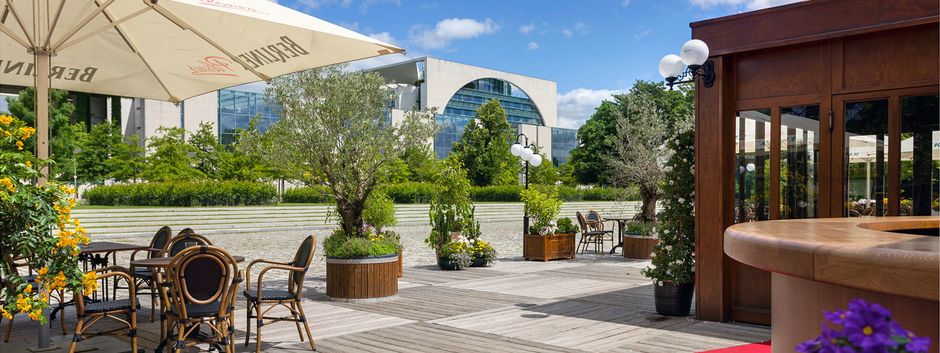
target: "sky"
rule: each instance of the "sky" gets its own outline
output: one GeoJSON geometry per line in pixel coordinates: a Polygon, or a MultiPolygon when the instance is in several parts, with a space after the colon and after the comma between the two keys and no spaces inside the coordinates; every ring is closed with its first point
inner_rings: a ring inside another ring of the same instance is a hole
{"type": "Polygon", "coordinates": [[[352,64],[353,68],[366,68],[424,56],[430,56],[457,62],[551,80],[557,82],[559,126],[577,128],[591,115],[598,104],[612,94],[628,90],[636,80],[662,80],[658,72],[658,62],[664,55],[678,52],[682,44],[691,37],[690,22],[790,3],[794,0],[496,0],[276,0],[280,4],[404,48],[407,55],[391,55],[352,64]]]}

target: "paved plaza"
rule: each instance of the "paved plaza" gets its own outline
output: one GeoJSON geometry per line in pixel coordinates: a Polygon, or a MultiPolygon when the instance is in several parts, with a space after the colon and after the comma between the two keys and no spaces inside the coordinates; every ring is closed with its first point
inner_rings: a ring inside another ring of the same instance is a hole
{"type": "MultiPolygon", "coordinates": [[[[618,255],[583,254],[570,261],[534,262],[522,261],[517,222],[483,222],[483,237],[493,240],[501,258],[491,267],[457,271],[440,271],[434,264],[433,253],[420,242],[430,229],[425,225],[398,226],[406,246],[404,277],[399,281],[400,293],[397,298],[381,303],[342,303],[329,301],[325,296],[324,260],[318,253],[306,282],[304,306],[320,352],[694,352],[768,340],[771,332],[765,327],[665,317],[655,314],[650,281],[639,273],[650,262],[625,259],[618,255]]],[[[287,231],[267,234],[219,234],[209,237],[217,244],[247,258],[290,259],[295,246],[309,231],[287,231]]],[[[287,322],[265,325],[262,348],[267,352],[306,352],[310,347],[299,341],[295,326],[287,322]]],[[[11,343],[0,344],[0,351],[7,353],[26,352],[35,345],[36,325],[18,314],[11,343]]],[[[149,351],[156,347],[159,336],[159,323],[149,323],[149,298],[141,298],[143,308],[139,317],[141,346],[149,351]]],[[[102,352],[130,350],[127,343],[112,337],[99,337],[80,343],[80,350],[96,348],[102,352]]],[[[236,315],[238,351],[254,351],[254,338],[248,347],[244,346],[245,315],[244,302],[240,300],[236,315]]],[[[55,339],[60,351],[67,349],[69,335],[55,339]]],[[[75,325],[72,308],[67,310],[67,326],[71,332],[75,325]]],[[[146,237],[113,240],[146,242],[146,237]]],[[[264,280],[272,286],[284,285],[279,280],[264,280]]],[[[60,334],[56,321],[52,333],[60,334]]]]}

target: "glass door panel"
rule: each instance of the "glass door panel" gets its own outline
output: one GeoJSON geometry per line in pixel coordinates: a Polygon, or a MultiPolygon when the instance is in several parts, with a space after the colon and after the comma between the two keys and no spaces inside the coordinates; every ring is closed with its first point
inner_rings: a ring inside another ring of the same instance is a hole
{"type": "Polygon", "coordinates": [[[770,169],[771,109],[762,109],[738,112],[736,119],[736,168],[735,189],[735,223],[759,221],[770,219],[769,207],[770,169]]]}
{"type": "Polygon", "coordinates": [[[818,192],[818,174],[820,150],[819,105],[800,106],[784,107],[780,109],[780,136],[779,165],[780,219],[813,218],[818,216],[817,212],[819,199],[818,192]]]}
{"type": "Polygon", "coordinates": [[[845,103],[844,110],[845,127],[844,164],[845,215],[850,216],[885,216],[887,204],[888,163],[889,103],[888,99],[871,100],[845,103]]]}
{"type": "Polygon", "coordinates": [[[900,216],[915,215],[938,215],[940,208],[937,201],[940,193],[940,128],[938,104],[938,94],[918,96],[901,97],[900,172],[900,216]]]}

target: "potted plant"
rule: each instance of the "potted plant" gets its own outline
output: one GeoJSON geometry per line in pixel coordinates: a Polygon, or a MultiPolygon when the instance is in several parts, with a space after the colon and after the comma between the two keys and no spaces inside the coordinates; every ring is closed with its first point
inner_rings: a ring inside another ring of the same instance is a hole
{"type": "MultiPolygon", "coordinates": [[[[431,202],[429,214],[432,230],[424,242],[431,248],[435,250],[439,266],[443,270],[455,270],[467,268],[473,263],[473,245],[480,241],[480,227],[474,216],[475,209],[470,198],[470,183],[467,177],[467,173],[459,159],[452,157],[448,157],[443,161],[441,171],[436,175],[437,192],[431,202]]],[[[493,253],[489,260],[495,259],[495,250],[490,247],[493,253]]]]}
{"type": "Polygon", "coordinates": [[[523,190],[520,194],[524,206],[525,212],[535,219],[524,239],[524,260],[539,260],[546,261],[560,259],[571,259],[575,258],[576,245],[575,240],[577,229],[568,218],[557,220],[562,203],[558,198],[556,189],[552,188],[545,193],[535,189],[523,190]]]}
{"type": "Polygon", "coordinates": [[[641,272],[654,281],[654,297],[657,312],[663,315],[676,316],[684,316],[689,314],[694,291],[695,273],[695,261],[694,256],[695,244],[694,229],[695,225],[694,212],[694,131],[685,130],[669,141],[668,146],[673,152],[666,162],[664,169],[667,182],[662,183],[664,194],[662,201],[664,210],[659,224],[651,229],[650,234],[659,238],[659,243],[653,248],[651,265],[641,272]]]}
{"type": "Polygon", "coordinates": [[[471,256],[471,267],[486,267],[494,261],[497,255],[495,249],[491,243],[481,239],[471,240],[469,252],[471,256]]]}
{"type": "Polygon", "coordinates": [[[272,167],[298,177],[309,186],[318,186],[328,191],[339,219],[339,228],[323,241],[326,259],[327,295],[332,299],[348,301],[376,301],[395,295],[398,290],[399,244],[395,235],[367,223],[364,215],[370,196],[395,162],[407,149],[422,146],[435,134],[433,110],[407,112],[400,121],[392,122],[380,118],[388,112],[388,100],[391,93],[385,86],[384,80],[377,73],[345,71],[342,66],[331,66],[277,77],[266,88],[266,99],[281,109],[281,118],[264,133],[249,131],[240,147],[263,156],[263,160],[272,167]]]}
{"type": "Polygon", "coordinates": [[[627,223],[623,240],[622,254],[625,258],[638,259],[650,259],[655,245],[660,241],[651,231],[657,226],[655,222],[632,221],[627,223]]]}
{"type": "Polygon", "coordinates": [[[44,324],[48,321],[49,296],[60,291],[73,291],[89,293],[97,289],[96,272],[84,273],[79,263],[80,246],[89,244],[87,233],[78,220],[71,217],[71,210],[75,206],[74,189],[51,181],[44,184],[38,184],[33,181],[42,177],[40,170],[49,167],[50,161],[38,159],[30,153],[31,137],[37,131],[21,120],[7,115],[0,114],[0,278],[6,279],[0,289],[2,296],[8,299],[0,309],[3,318],[11,320],[18,312],[44,324]],[[22,257],[28,258],[29,266],[38,272],[33,283],[28,283],[19,275],[13,260],[22,257]]]}
{"type": "Polygon", "coordinates": [[[930,351],[931,342],[929,337],[917,336],[912,332],[901,327],[899,323],[892,319],[890,311],[878,304],[867,302],[861,299],[854,299],[848,303],[848,310],[838,310],[834,312],[824,312],[824,316],[832,325],[823,325],[821,336],[804,342],[795,347],[796,351],[802,353],[837,352],[853,353],[858,352],[917,353],[925,353],[930,351]]]}

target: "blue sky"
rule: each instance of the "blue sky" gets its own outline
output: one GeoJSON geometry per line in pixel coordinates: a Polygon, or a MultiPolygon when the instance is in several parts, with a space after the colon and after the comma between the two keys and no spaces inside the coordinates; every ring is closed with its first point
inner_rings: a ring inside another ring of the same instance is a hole
{"type": "Polygon", "coordinates": [[[281,4],[405,48],[408,55],[389,56],[354,64],[355,67],[369,67],[422,56],[428,56],[557,81],[559,125],[578,128],[600,102],[614,93],[629,88],[635,80],[661,80],[657,70],[659,60],[664,54],[675,53],[690,36],[689,22],[783,4],[793,0],[534,0],[439,0],[435,1],[393,0],[278,0],[281,4]]]}

